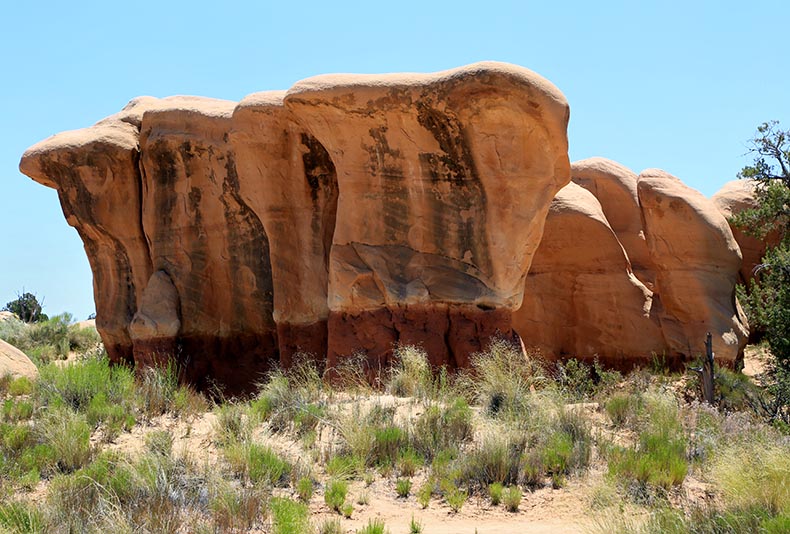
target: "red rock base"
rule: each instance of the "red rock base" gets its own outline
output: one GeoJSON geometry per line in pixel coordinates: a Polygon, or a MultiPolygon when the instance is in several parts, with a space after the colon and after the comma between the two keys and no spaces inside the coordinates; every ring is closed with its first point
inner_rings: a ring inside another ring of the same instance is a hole
{"type": "Polygon", "coordinates": [[[226,336],[183,336],[176,340],[171,339],[137,340],[134,345],[134,360],[137,368],[142,369],[153,366],[164,366],[173,360],[176,364],[180,380],[193,386],[198,390],[212,394],[219,393],[232,396],[253,393],[266,374],[278,365],[278,350],[275,332],[261,334],[253,334],[243,333],[226,336]]]}
{"type": "Polygon", "coordinates": [[[434,305],[430,306],[406,306],[356,312],[329,312],[327,366],[330,370],[357,354],[363,354],[369,380],[374,380],[382,372],[387,370],[393,363],[393,349],[398,344],[422,346],[434,368],[444,366],[451,370],[469,367],[471,355],[484,349],[494,337],[516,338],[511,326],[511,312],[507,310],[486,310],[473,306],[434,305]]]}
{"type": "Polygon", "coordinates": [[[326,363],[327,343],[327,321],[322,321],[310,324],[296,324],[282,323],[277,325],[277,332],[279,348],[280,365],[287,370],[294,362],[296,357],[304,356],[315,363],[318,369],[322,371],[326,363]]]}

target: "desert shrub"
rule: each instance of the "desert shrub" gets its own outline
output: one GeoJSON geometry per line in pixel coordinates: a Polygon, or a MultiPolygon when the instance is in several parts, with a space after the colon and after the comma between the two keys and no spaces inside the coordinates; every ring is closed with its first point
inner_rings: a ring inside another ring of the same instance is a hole
{"type": "Polygon", "coordinates": [[[418,520],[415,520],[413,513],[409,525],[409,534],[421,534],[423,531],[422,523],[418,520]]]}
{"type": "Polygon", "coordinates": [[[3,403],[0,412],[4,421],[12,422],[16,422],[30,419],[33,414],[33,403],[28,400],[24,400],[6,399],[3,403]]]}
{"type": "Polygon", "coordinates": [[[292,469],[291,465],[274,452],[270,447],[260,445],[253,442],[231,443],[222,450],[226,460],[235,474],[248,480],[254,484],[262,483],[273,486],[280,486],[286,483],[292,469]]]}
{"type": "Polygon", "coordinates": [[[20,376],[10,382],[6,390],[8,395],[13,396],[17,396],[28,395],[32,393],[34,385],[32,381],[27,376],[20,376]]]}
{"type": "Polygon", "coordinates": [[[467,500],[468,498],[468,492],[465,490],[454,485],[445,484],[442,490],[445,500],[452,510],[455,513],[459,512],[467,500]]]}
{"type": "Polygon", "coordinates": [[[587,400],[611,388],[623,378],[619,372],[605,370],[596,359],[592,365],[572,358],[564,362],[557,362],[556,367],[556,378],[563,392],[575,400],[587,400]]]}
{"type": "Polygon", "coordinates": [[[435,478],[429,477],[420,487],[417,491],[417,501],[423,509],[428,508],[436,483],[435,478]]]}
{"type": "Polygon", "coordinates": [[[491,504],[495,506],[499,505],[502,501],[503,489],[504,489],[502,483],[496,482],[489,485],[488,490],[489,495],[491,502],[491,504]]]}
{"type": "Polygon", "coordinates": [[[367,525],[360,529],[355,532],[358,534],[385,534],[389,532],[386,527],[384,521],[380,519],[369,519],[367,525]]]}
{"type": "Polygon", "coordinates": [[[146,434],[144,439],[146,449],[150,452],[157,455],[168,457],[172,454],[173,436],[171,432],[162,430],[156,430],[146,434]]]}
{"type": "Polygon", "coordinates": [[[434,457],[437,451],[459,447],[470,439],[473,433],[472,412],[466,401],[462,398],[456,398],[446,406],[432,404],[427,407],[424,413],[414,421],[411,436],[412,448],[422,456],[430,460],[434,457]]]}
{"type": "Polygon", "coordinates": [[[350,503],[346,503],[341,507],[340,511],[341,515],[347,519],[351,519],[354,510],[353,505],[350,503]]]}
{"type": "Polygon", "coordinates": [[[40,376],[35,386],[33,396],[38,404],[58,406],[65,405],[78,412],[86,414],[89,424],[94,426],[102,422],[117,428],[121,427],[128,429],[135,424],[135,406],[140,393],[136,390],[133,372],[128,367],[110,364],[105,354],[95,358],[90,358],[62,367],[51,364],[43,366],[40,370],[40,376]]]}
{"type": "Polygon", "coordinates": [[[393,465],[400,454],[401,449],[407,442],[407,434],[403,429],[396,425],[392,424],[374,429],[373,447],[370,460],[374,465],[393,465]]]}
{"type": "Polygon", "coordinates": [[[517,482],[521,468],[521,459],[525,444],[522,438],[514,433],[499,429],[488,434],[473,447],[467,450],[458,463],[459,477],[458,482],[469,485],[471,489],[484,491],[489,485],[497,482],[503,484],[512,484],[517,482]]]}
{"type": "Polygon", "coordinates": [[[331,480],[326,484],[324,498],[325,502],[331,509],[339,512],[341,507],[345,504],[346,497],[348,492],[348,484],[345,480],[339,479],[331,480]]]}
{"type": "Polygon", "coordinates": [[[529,399],[531,388],[539,388],[548,383],[543,365],[534,357],[524,355],[520,346],[503,340],[494,340],[485,352],[474,354],[471,359],[472,373],[459,379],[459,384],[475,402],[485,407],[488,413],[496,417],[509,418],[517,418],[526,411],[525,399],[529,399]]]}
{"type": "Polygon", "coordinates": [[[45,444],[51,448],[53,459],[58,470],[66,473],[76,470],[89,462],[93,452],[90,443],[91,430],[84,416],[64,407],[49,408],[43,415],[35,429],[39,442],[45,444]]]}
{"type": "Polygon", "coordinates": [[[629,423],[634,423],[638,415],[640,408],[640,398],[637,394],[623,393],[614,394],[606,400],[604,407],[607,414],[616,427],[622,427],[629,423]]]}
{"type": "Polygon", "coordinates": [[[286,498],[276,497],[271,499],[270,505],[272,517],[272,530],[273,534],[303,534],[309,531],[309,510],[305,504],[286,498]]]}
{"type": "Polygon", "coordinates": [[[396,491],[397,495],[401,498],[407,498],[411,491],[412,483],[410,479],[406,478],[400,478],[396,480],[396,491]]]}
{"type": "Polygon", "coordinates": [[[140,370],[140,378],[137,385],[138,392],[141,401],[143,413],[149,418],[155,417],[164,414],[172,408],[174,399],[179,388],[178,371],[176,364],[171,360],[140,370]]]}
{"type": "Polygon", "coordinates": [[[309,477],[300,477],[296,484],[296,489],[298,497],[304,502],[309,502],[312,497],[314,489],[314,484],[313,480],[309,477]]]}
{"type": "Polygon", "coordinates": [[[356,478],[364,471],[365,463],[359,457],[351,455],[345,455],[341,454],[330,457],[325,466],[327,474],[334,478],[351,479],[356,478]]]}
{"type": "Polygon", "coordinates": [[[241,403],[227,402],[217,406],[215,413],[217,417],[215,425],[215,432],[218,442],[223,446],[238,443],[250,442],[255,424],[255,418],[250,416],[247,406],[241,403]]]}
{"type": "Polygon", "coordinates": [[[293,429],[302,434],[315,428],[319,421],[325,414],[325,406],[321,398],[324,386],[319,372],[313,359],[302,356],[298,356],[295,362],[288,371],[277,370],[271,373],[260,387],[257,396],[250,403],[253,414],[268,422],[273,431],[278,432],[293,429]]]}
{"type": "Polygon", "coordinates": [[[636,483],[637,492],[652,488],[665,490],[681,484],[685,478],[688,468],[686,457],[686,442],[673,399],[656,398],[649,401],[646,411],[651,416],[647,426],[640,434],[637,445],[629,448],[613,447],[609,454],[609,473],[617,478],[627,486],[636,483]]]}
{"type": "Polygon", "coordinates": [[[420,467],[424,466],[424,458],[411,448],[400,451],[397,463],[397,467],[401,476],[404,477],[412,477],[420,467]]]}
{"type": "Polygon", "coordinates": [[[711,476],[720,488],[728,506],[739,509],[765,509],[773,515],[781,513],[790,516],[790,448],[786,445],[753,441],[746,444],[728,447],[721,451],[713,461],[711,476]]]}
{"type": "Polygon", "coordinates": [[[266,494],[255,488],[235,488],[229,484],[220,484],[214,490],[207,505],[215,527],[221,532],[242,532],[247,531],[266,516],[268,501],[266,494]]]}
{"type": "Polygon", "coordinates": [[[601,534],[724,534],[785,534],[790,526],[790,516],[784,515],[773,516],[760,509],[722,509],[711,506],[702,507],[696,506],[688,511],[666,508],[659,508],[642,521],[631,520],[623,518],[598,521],[597,530],[601,534]]]}
{"type": "Polygon", "coordinates": [[[507,510],[514,513],[518,511],[522,496],[522,492],[518,487],[514,485],[504,490],[503,501],[507,510]]]}
{"type": "Polygon", "coordinates": [[[421,398],[433,396],[434,388],[433,374],[424,349],[413,346],[397,346],[393,354],[393,359],[396,363],[390,373],[387,389],[394,395],[403,397],[412,396],[421,398]]]}
{"type": "Polygon", "coordinates": [[[82,328],[76,324],[68,326],[68,340],[70,350],[80,353],[84,353],[99,346],[102,341],[96,329],[90,327],[82,328]]]}
{"type": "Polygon", "coordinates": [[[336,518],[329,518],[323,520],[318,527],[318,534],[343,534],[343,530],[341,524],[340,519],[336,518]]]}
{"type": "Polygon", "coordinates": [[[39,508],[32,504],[19,501],[11,502],[0,504],[0,528],[4,531],[16,534],[36,534],[46,532],[46,523],[43,515],[39,508]]]}

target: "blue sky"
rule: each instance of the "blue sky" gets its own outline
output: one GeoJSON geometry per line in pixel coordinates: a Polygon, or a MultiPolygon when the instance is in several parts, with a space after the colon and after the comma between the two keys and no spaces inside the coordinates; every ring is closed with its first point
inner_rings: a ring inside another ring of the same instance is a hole
{"type": "Polygon", "coordinates": [[[49,314],[70,311],[80,320],[94,310],[90,269],[77,233],[65,223],[55,192],[33,182],[17,172],[19,157],[28,146],[59,131],[84,127],[120,109],[132,96],[192,94],[237,100],[254,91],[286,88],[303,77],[329,72],[431,72],[486,59],[516,63],[542,74],[562,90],[571,104],[570,155],[573,160],[599,155],[615,159],[637,171],[650,167],[662,167],[709,196],[746,164],[746,143],[760,123],[774,118],[790,129],[790,65],[786,35],[790,1],[541,2],[461,1],[449,2],[262,2],[149,2],[73,2],[10,2],[4,5],[0,38],[0,117],[0,221],[0,307],[24,288],[40,295],[49,314]]]}

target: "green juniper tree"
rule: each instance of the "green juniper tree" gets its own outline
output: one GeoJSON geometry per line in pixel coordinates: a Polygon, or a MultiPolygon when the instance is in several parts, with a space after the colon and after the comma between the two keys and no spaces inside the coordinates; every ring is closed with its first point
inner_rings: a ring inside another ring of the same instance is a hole
{"type": "Polygon", "coordinates": [[[782,130],[776,120],[758,126],[757,134],[750,142],[749,151],[755,158],[752,164],[742,168],[738,178],[755,180],[757,206],[733,217],[732,222],[757,237],[763,238],[773,231],[778,235],[778,244],[769,248],[757,268],[747,294],[744,288],[739,288],[739,297],[752,324],[765,332],[765,337],[774,358],[769,386],[770,399],[761,403],[762,408],[770,419],[790,424],[790,130],[782,130]]]}
{"type": "Polygon", "coordinates": [[[17,299],[7,303],[2,311],[9,311],[13,313],[23,321],[29,323],[49,320],[47,316],[42,310],[43,305],[38,300],[35,294],[29,292],[25,292],[18,295],[17,299]]]}

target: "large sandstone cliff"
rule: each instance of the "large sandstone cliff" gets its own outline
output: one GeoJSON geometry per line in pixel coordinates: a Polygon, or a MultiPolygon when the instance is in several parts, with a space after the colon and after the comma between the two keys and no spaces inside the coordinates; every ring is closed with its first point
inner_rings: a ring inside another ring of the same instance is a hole
{"type": "Polygon", "coordinates": [[[433,74],[319,76],[299,82],[288,91],[255,92],[238,103],[197,97],[138,98],[117,114],[86,129],[58,134],[33,146],[22,156],[21,171],[58,192],[66,219],[81,235],[93,270],[98,329],[113,360],[149,365],[175,358],[185,377],[203,387],[216,381],[232,392],[248,388],[273,364],[289,365],[297,353],[309,353],[331,368],[355,353],[363,354],[371,375],[388,366],[396,343],[422,344],[435,366],[461,367],[494,336],[517,337],[553,356],[598,356],[622,367],[661,351],[683,359],[695,353],[700,330],[711,329],[719,339],[735,337],[718,347],[725,362],[737,359],[742,334],[731,313],[732,268],[739,260],[719,221],[699,213],[700,200],[668,179],[659,182],[601,158],[575,163],[572,178],[567,145],[568,104],[559,89],[533,72],[513,65],[487,62],[433,74]],[[691,252],[666,249],[662,241],[676,239],[678,221],[694,221],[693,239],[702,242],[693,274],[674,259],[691,252]],[[662,187],[671,182],[678,195],[662,187]]]}

